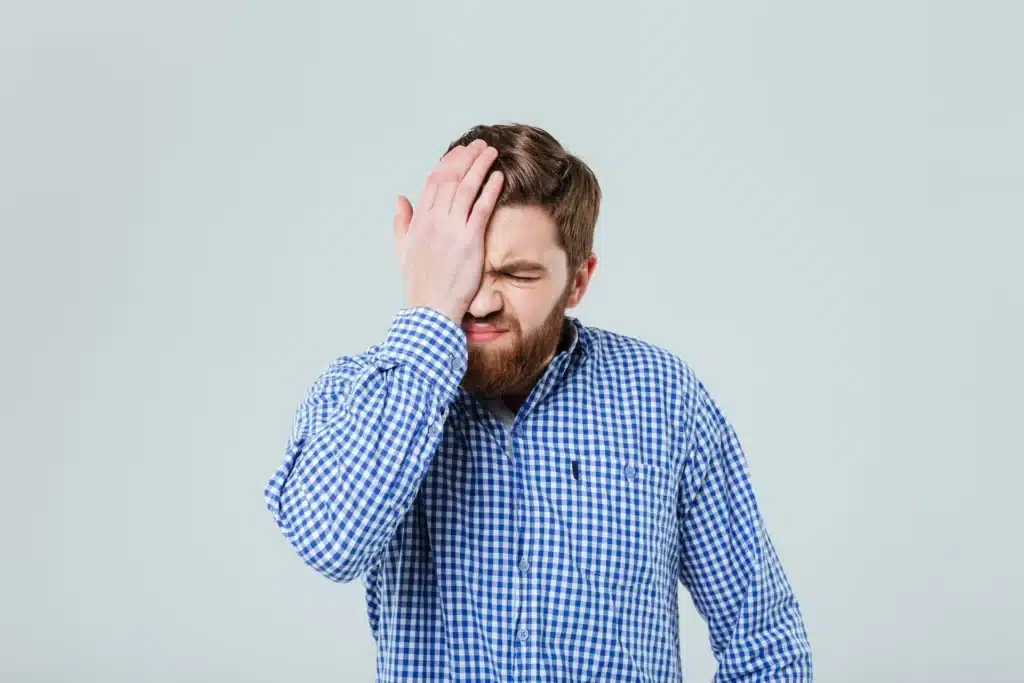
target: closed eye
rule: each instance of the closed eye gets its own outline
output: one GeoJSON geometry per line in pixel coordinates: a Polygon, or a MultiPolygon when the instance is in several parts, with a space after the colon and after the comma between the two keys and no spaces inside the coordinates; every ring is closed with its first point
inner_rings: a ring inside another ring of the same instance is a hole
{"type": "Polygon", "coordinates": [[[525,282],[530,282],[535,281],[541,279],[538,277],[522,276],[506,273],[505,275],[510,278],[516,281],[525,282]]]}

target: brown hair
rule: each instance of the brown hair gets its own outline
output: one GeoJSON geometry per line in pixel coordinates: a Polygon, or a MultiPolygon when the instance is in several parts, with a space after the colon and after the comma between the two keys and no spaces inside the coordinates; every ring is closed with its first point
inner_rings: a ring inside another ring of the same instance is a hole
{"type": "Polygon", "coordinates": [[[491,170],[501,170],[505,179],[496,206],[535,205],[547,209],[558,229],[558,244],[566,253],[570,278],[592,253],[594,233],[599,213],[601,190],[595,174],[581,159],[569,153],[553,136],[543,129],[525,124],[506,123],[475,126],[450,143],[446,152],[459,145],[466,145],[478,138],[498,149],[498,158],[492,163],[491,170]]]}

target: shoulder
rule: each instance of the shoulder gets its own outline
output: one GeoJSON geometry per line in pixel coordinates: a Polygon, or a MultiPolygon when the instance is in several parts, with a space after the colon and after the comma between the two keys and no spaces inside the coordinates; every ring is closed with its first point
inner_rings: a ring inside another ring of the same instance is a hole
{"type": "Polygon", "coordinates": [[[602,364],[632,368],[642,367],[662,371],[662,375],[668,375],[680,378],[693,375],[693,370],[680,355],[664,346],[618,331],[586,324],[586,329],[598,358],[602,364]]]}
{"type": "Polygon", "coordinates": [[[663,345],[625,333],[588,325],[587,332],[593,353],[590,380],[610,392],[624,392],[636,398],[645,408],[645,415],[665,430],[666,443],[671,444],[671,452],[681,461],[692,450],[691,441],[696,436],[715,432],[715,406],[705,386],[690,363],[678,352],[663,345]]]}
{"type": "Polygon", "coordinates": [[[683,356],[665,346],[619,331],[587,324],[586,329],[600,373],[609,373],[623,379],[649,386],[664,394],[668,405],[677,411],[677,417],[682,417],[686,412],[691,412],[704,388],[693,368],[683,356]]]}

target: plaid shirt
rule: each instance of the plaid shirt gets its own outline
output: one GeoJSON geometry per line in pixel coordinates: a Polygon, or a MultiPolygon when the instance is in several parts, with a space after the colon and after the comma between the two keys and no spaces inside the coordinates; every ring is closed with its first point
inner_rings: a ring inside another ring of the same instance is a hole
{"type": "Polygon", "coordinates": [[[715,682],[812,681],[811,653],[800,609],[759,513],[745,457],[734,429],[689,366],[669,352],[648,343],[582,323],[567,314],[564,342],[517,414],[501,412],[458,386],[467,366],[467,339],[458,324],[431,308],[405,308],[396,313],[384,342],[361,354],[339,357],[315,380],[298,409],[283,461],[265,489],[266,504],[281,531],[307,565],[335,582],[363,581],[367,616],[377,647],[377,683],[405,681],[606,682],[668,683],[682,681],[677,586],[682,582],[707,624],[718,669],[715,682]]]}

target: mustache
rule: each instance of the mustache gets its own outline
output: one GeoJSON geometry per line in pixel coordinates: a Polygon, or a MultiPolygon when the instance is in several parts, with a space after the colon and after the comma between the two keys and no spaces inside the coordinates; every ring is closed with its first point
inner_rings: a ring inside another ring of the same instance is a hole
{"type": "Polygon", "coordinates": [[[494,326],[499,328],[508,329],[516,329],[515,321],[514,320],[501,317],[490,317],[486,318],[465,318],[463,322],[467,325],[473,324],[494,326]]]}

